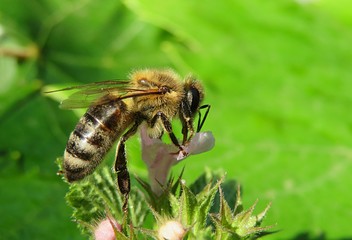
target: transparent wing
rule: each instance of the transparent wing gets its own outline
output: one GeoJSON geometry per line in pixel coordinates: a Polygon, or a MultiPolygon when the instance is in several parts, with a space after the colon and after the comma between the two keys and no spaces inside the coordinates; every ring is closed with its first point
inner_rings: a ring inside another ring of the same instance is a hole
{"type": "Polygon", "coordinates": [[[141,89],[131,88],[129,81],[124,81],[118,80],[114,81],[110,80],[109,81],[105,81],[86,84],[57,90],[48,92],[48,93],[52,93],[62,91],[78,90],[60,103],[60,108],[67,109],[86,108],[93,105],[98,105],[106,103],[111,101],[116,100],[147,95],[154,94],[161,94],[161,91],[157,89],[141,89]]]}

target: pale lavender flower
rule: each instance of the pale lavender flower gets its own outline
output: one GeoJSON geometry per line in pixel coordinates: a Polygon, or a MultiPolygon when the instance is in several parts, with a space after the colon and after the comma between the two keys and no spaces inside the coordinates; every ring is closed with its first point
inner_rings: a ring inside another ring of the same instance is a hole
{"type": "Polygon", "coordinates": [[[165,185],[169,171],[172,166],[183,160],[187,157],[191,155],[197,154],[211,150],[214,146],[215,140],[211,132],[203,132],[195,133],[191,140],[187,145],[183,146],[184,153],[180,152],[178,148],[173,144],[167,144],[163,143],[160,139],[154,139],[149,137],[147,131],[147,126],[142,124],[140,134],[141,134],[142,154],[142,159],[147,165],[152,189],[155,194],[160,194],[162,190],[160,184],[165,185]]]}

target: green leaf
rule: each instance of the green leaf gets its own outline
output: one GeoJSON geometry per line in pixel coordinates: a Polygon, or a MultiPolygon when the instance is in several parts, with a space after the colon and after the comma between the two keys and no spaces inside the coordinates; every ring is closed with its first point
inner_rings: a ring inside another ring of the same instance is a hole
{"type": "Polygon", "coordinates": [[[180,217],[182,222],[187,225],[189,226],[193,224],[194,224],[195,219],[194,217],[196,213],[195,212],[198,207],[197,205],[198,203],[196,197],[185,184],[181,181],[181,188],[182,192],[180,198],[180,205],[181,213],[182,215],[180,217]]]}
{"type": "Polygon", "coordinates": [[[179,198],[174,195],[170,194],[169,197],[170,205],[172,212],[171,211],[172,215],[172,216],[176,216],[181,217],[182,215],[183,206],[180,203],[180,202],[179,198]]]}
{"type": "Polygon", "coordinates": [[[207,226],[206,221],[208,217],[211,208],[214,202],[214,199],[223,180],[219,180],[214,184],[212,180],[204,187],[204,189],[196,195],[196,197],[197,203],[194,210],[195,214],[194,219],[195,222],[193,228],[193,232],[197,233],[203,228],[207,226]]]}
{"type": "Polygon", "coordinates": [[[236,191],[237,195],[236,200],[234,208],[234,214],[237,214],[243,211],[243,205],[240,192],[241,190],[239,185],[238,185],[237,189],[237,193],[236,191]]]}
{"type": "MultiPolygon", "coordinates": [[[[229,206],[224,196],[223,192],[220,188],[220,209],[219,213],[210,215],[211,219],[215,225],[215,239],[256,239],[262,236],[270,234],[274,232],[270,232],[266,231],[274,227],[272,226],[268,226],[262,227],[260,226],[270,206],[270,203],[261,213],[256,216],[253,216],[253,212],[256,205],[258,201],[257,201],[247,210],[239,211],[240,208],[244,208],[239,204],[232,210],[229,206]]],[[[238,187],[237,195],[236,199],[240,199],[240,188],[238,187]]]]}
{"type": "Polygon", "coordinates": [[[127,240],[134,239],[136,238],[129,238],[125,236],[125,235],[120,232],[115,232],[116,239],[127,240]]]}
{"type": "MultiPolygon", "coordinates": [[[[220,188],[220,208],[218,217],[222,225],[227,228],[230,228],[230,224],[233,220],[234,216],[231,209],[228,204],[224,196],[224,194],[222,190],[220,188]]],[[[240,197],[238,194],[237,199],[240,197]]]]}

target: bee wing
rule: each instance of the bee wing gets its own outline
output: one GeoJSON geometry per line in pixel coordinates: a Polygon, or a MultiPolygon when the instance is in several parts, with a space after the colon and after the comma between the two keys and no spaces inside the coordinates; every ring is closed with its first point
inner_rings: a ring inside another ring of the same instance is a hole
{"type": "Polygon", "coordinates": [[[47,92],[50,93],[62,91],[79,90],[72,94],[66,99],[61,102],[60,107],[64,109],[69,109],[86,108],[93,105],[98,105],[110,102],[110,101],[115,100],[141,96],[153,94],[161,94],[161,91],[157,89],[139,89],[131,88],[129,81],[125,81],[117,80],[113,81],[112,80],[108,81],[105,81],[86,84],[47,92]]]}

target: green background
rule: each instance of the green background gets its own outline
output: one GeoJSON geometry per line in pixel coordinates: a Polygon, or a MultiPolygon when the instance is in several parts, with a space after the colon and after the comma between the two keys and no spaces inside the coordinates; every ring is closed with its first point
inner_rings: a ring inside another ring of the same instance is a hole
{"type": "MultiPolygon", "coordinates": [[[[20,1],[0,0],[0,239],[83,239],[70,217],[71,211],[63,199],[69,187],[56,175],[57,169],[55,159],[62,155],[68,137],[82,112],[66,111],[58,109],[58,101],[42,93],[44,86],[58,87],[111,79],[124,79],[132,69],[150,67],[172,67],[182,75],[192,72],[203,81],[206,91],[206,102],[213,106],[203,130],[211,130],[216,138],[216,147],[210,152],[189,158],[172,170],[176,174],[186,165],[184,179],[190,183],[198,177],[205,167],[226,170],[228,179],[235,179],[242,185],[244,205],[249,207],[256,199],[260,199],[257,209],[262,209],[271,201],[272,205],[264,225],[276,224],[279,232],[265,239],[333,239],[351,237],[352,201],[351,186],[352,174],[352,114],[351,110],[352,64],[352,2],[347,0],[296,0],[277,0],[273,1],[251,0],[198,1],[194,0],[165,1],[161,0],[108,0],[102,1],[84,0],[76,1],[46,0],[20,1]]],[[[141,160],[138,140],[136,136],[128,144],[129,167],[133,173],[146,178],[146,169],[141,160]]],[[[108,161],[104,164],[111,164],[111,154],[108,161]]],[[[59,100],[65,96],[56,96],[59,100]]]]}

